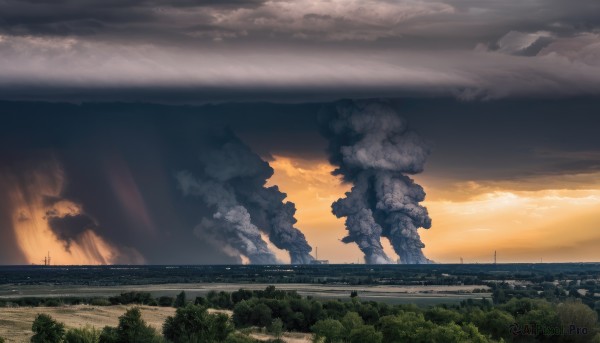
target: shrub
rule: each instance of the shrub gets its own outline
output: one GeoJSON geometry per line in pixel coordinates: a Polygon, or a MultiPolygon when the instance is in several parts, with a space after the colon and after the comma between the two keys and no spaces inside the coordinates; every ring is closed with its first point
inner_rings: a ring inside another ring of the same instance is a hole
{"type": "Polygon", "coordinates": [[[269,332],[270,332],[278,339],[280,339],[282,335],[284,330],[284,326],[283,321],[279,318],[275,318],[272,322],[269,328],[269,332]]]}
{"type": "Polygon", "coordinates": [[[437,324],[448,324],[452,322],[458,323],[462,320],[461,316],[458,312],[440,307],[434,307],[429,309],[424,313],[425,319],[437,324]]]}
{"type": "Polygon", "coordinates": [[[176,308],[184,307],[186,304],[186,295],[184,291],[182,291],[182,292],[178,294],[174,302],[173,306],[176,308]]]}
{"type": "Polygon", "coordinates": [[[265,327],[271,324],[272,320],[272,310],[266,305],[262,303],[254,306],[251,317],[253,323],[261,327],[265,327]]]}
{"type": "Polygon", "coordinates": [[[44,306],[49,307],[58,307],[62,305],[61,301],[59,299],[51,298],[46,300],[45,299],[44,306]]]}
{"type": "Polygon", "coordinates": [[[100,335],[99,331],[94,328],[90,326],[87,326],[82,328],[72,329],[67,332],[64,339],[64,343],[98,343],[100,335]]]}
{"type": "MultiPolygon", "coordinates": [[[[376,331],[374,327],[370,325],[364,325],[354,329],[350,332],[349,339],[349,343],[382,343],[383,336],[381,332],[376,331]]],[[[437,341],[440,342],[445,342],[443,341],[437,341]]]]}
{"type": "Polygon", "coordinates": [[[107,327],[104,327],[100,334],[99,339],[99,343],[115,343],[119,342],[119,334],[117,329],[113,327],[105,326],[107,327]]]}
{"type": "Polygon", "coordinates": [[[174,298],[173,297],[165,296],[161,296],[158,300],[158,305],[162,307],[170,307],[172,306],[174,302],[174,298]]]}
{"type": "Polygon", "coordinates": [[[151,294],[146,292],[126,292],[121,294],[117,296],[109,297],[108,300],[114,305],[121,304],[125,305],[130,304],[145,304],[149,303],[152,299],[151,294]]]}
{"type": "Polygon", "coordinates": [[[357,328],[363,325],[364,323],[362,318],[358,313],[354,312],[347,312],[341,320],[341,322],[347,331],[349,333],[352,329],[357,328]]]}
{"type": "Polygon", "coordinates": [[[32,326],[32,330],[34,334],[30,341],[33,343],[60,343],[65,335],[65,329],[64,324],[60,323],[56,321],[50,316],[46,314],[38,314],[35,319],[32,326]]]}
{"type": "Polygon", "coordinates": [[[111,304],[111,303],[108,299],[104,298],[94,298],[90,300],[90,305],[97,306],[110,306],[111,304]]]}
{"type": "Polygon", "coordinates": [[[141,317],[141,312],[139,308],[131,308],[123,315],[119,319],[119,323],[117,328],[105,327],[102,331],[99,338],[99,343],[134,343],[157,342],[162,341],[161,337],[156,332],[153,328],[147,325],[145,321],[141,317]]]}
{"type": "Polygon", "coordinates": [[[319,341],[323,337],[325,343],[334,343],[339,341],[343,339],[345,335],[345,329],[343,325],[337,320],[331,319],[325,319],[317,322],[312,326],[312,330],[315,335],[315,341],[319,341]]]}
{"type": "Polygon", "coordinates": [[[168,317],[163,326],[163,334],[168,340],[176,342],[223,342],[233,330],[233,327],[226,315],[222,314],[208,314],[206,308],[190,304],[185,307],[178,308],[174,317],[168,317]]]}

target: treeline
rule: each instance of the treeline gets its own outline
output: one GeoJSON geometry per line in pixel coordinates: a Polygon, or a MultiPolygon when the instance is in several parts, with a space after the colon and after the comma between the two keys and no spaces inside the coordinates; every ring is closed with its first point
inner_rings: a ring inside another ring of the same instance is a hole
{"type": "Polygon", "coordinates": [[[547,281],[536,283],[516,285],[505,282],[489,283],[488,285],[492,292],[492,297],[495,304],[501,304],[506,302],[513,298],[537,298],[544,299],[552,303],[563,302],[569,299],[578,299],[595,311],[600,315],[600,288],[598,280],[588,280],[584,282],[572,280],[568,281],[547,281]]]}
{"type": "Polygon", "coordinates": [[[27,297],[8,299],[0,299],[0,307],[55,307],[69,305],[85,305],[100,306],[123,305],[128,305],[132,304],[153,306],[170,307],[176,305],[177,297],[166,296],[154,297],[149,292],[126,292],[110,297],[27,297]]]}

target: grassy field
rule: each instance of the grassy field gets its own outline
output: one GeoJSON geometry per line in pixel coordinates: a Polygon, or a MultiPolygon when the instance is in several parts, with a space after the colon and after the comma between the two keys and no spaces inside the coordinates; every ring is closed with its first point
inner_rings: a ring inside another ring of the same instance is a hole
{"type": "MultiPolygon", "coordinates": [[[[57,320],[64,323],[69,328],[78,328],[86,325],[90,325],[100,329],[107,325],[112,326],[116,326],[118,322],[118,317],[125,313],[126,309],[134,306],[126,306],[122,305],[101,307],[85,305],[74,305],[76,306],[52,307],[31,307],[9,308],[0,308],[0,337],[6,338],[8,342],[28,342],[32,335],[31,328],[32,323],[36,315],[40,313],[45,313],[50,315],[57,320]]],[[[142,314],[145,321],[158,330],[160,330],[165,319],[169,316],[174,314],[175,308],[170,308],[143,306],[137,306],[142,310],[142,314]]]]}
{"type": "MultiPolygon", "coordinates": [[[[100,329],[106,326],[116,326],[119,318],[130,306],[119,305],[113,306],[105,306],[73,305],[75,306],[51,307],[31,307],[9,308],[0,308],[0,336],[13,343],[29,342],[32,335],[31,326],[36,315],[40,313],[48,314],[57,320],[64,323],[69,328],[76,328],[88,325],[100,329]]],[[[165,319],[175,313],[175,308],[165,307],[136,306],[141,309],[143,318],[145,321],[160,332],[165,319]]],[[[311,335],[304,333],[285,333],[282,339],[289,343],[311,343],[311,335]]],[[[256,329],[249,334],[253,337],[260,340],[274,339],[273,337],[256,329]]],[[[219,312],[231,315],[231,311],[223,310],[209,310],[209,312],[219,312]]]]}

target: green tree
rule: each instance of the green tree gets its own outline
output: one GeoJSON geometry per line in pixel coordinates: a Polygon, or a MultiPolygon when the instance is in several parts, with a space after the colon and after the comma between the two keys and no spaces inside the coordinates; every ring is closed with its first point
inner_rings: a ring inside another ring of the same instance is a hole
{"type": "Polygon", "coordinates": [[[379,312],[377,308],[371,304],[364,304],[359,307],[358,312],[365,322],[369,324],[374,324],[378,322],[380,315],[379,317],[379,312]]]}
{"type": "Polygon", "coordinates": [[[174,317],[168,317],[163,326],[163,335],[169,340],[175,342],[222,342],[233,331],[233,327],[226,315],[222,314],[209,314],[204,307],[189,304],[184,307],[178,308],[174,317]]]}
{"type": "Polygon", "coordinates": [[[158,305],[162,307],[170,307],[172,306],[174,302],[174,298],[173,297],[165,296],[161,296],[158,300],[158,305]]]}
{"type": "Polygon", "coordinates": [[[177,295],[177,296],[173,304],[174,307],[177,308],[184,307],[186,304],[186,293],[183,291],[177,295]]]}
{"type": "Polygon", "coordinates": [[[208,303],[207,299],[201,296],[197,296],[194,302],[194,305],[200,305],[198,306],[208,307],[208,303]]]}
{"type": "MultiPolygon", "coordinates": [[[[542,328],[556,328],[562,326],[558,316],[556,309],[552,308],[546,308],[544,309],[534,309],[521,316],[517,317],[517,322],[522,328],[526,325],[535,325],[542,328]]],[[[542,330],[539,330],[537,338],[543,340],[544,336],[542,330]]],[[[550,339],[555,338],[553,334],[552,336],[546,338],[550,339]]]]}
{"type": "Polygon", "coordinates": [[[505,304],[499,307],[500,309],[505,311],[516,317],[524,315],[533,310],[553,310],[551,303],[544,299],[518,298],[513,298],[505,304]]]}
{"type": "Polygon", "coordinates": [[[249,301],[243,300],[236,305],[233,310],[233,321],[236,327],[243,327],[251,325],[251,318],[253,311],[249,301]]]}
{"type": "Polygon", "coordinates": [[[353,329],[361,326],[365,324],[362,318],[358,313],[354,312],[350,311],[352,312],[347,312],[341,320],[341,322],[344,327],[348,333],[353,329]]]}
{"type": "Polygon", "coordinates": [[[35,319],[32,326],[32,330],[34,334],[31,339],[31,343],[61,343],[65,334],[65,325],[56,321],[50,316],[46,314],[38,314],[35,319]]]}
{"type": "Polygon", "coordinates": [[[99,343],[116,343],[120,342],[119,337],[119,333],[117,329],[117,328],[107,326],[102,329],[102,330],[99,337],[99,343]]]}
{"type": "Polygon", "coordinates": [[[588,306],[582,303],[581,300],[571,300],[557,305],[557,315],[563,327],[568,331],[580,329],[579,334],[573,335],[574,341],[587,341],[596,334],[598,317],[597,313],[588,306]],[[582,333],[584,328],[586,333],[582,333]]]}
{"type": "Polygon", "coordinates": [[[141,312],[139,308],[133,308],[128,310],[127,310],[125,314],[119,318],[119,323],[117,328],[122,342],[135,343],[149,342],[153,340],[156,335],[155,330],[146,324],[146,323],[141,317],[141,312]]]}
{"type": "Polygon", "coordinates": [[[117,328],[105,327],[102,331],[99,339],[100,343],[134,343],[157,342],[161,342],[161,338],[152,327],[148,326],[145,321],[141,317],[141,312],[139,308],[131,308],[123,315],[119,317],[119,323],[117,328]]]}
{"type": "Polygon", "coordinates": [[[375,329],[372,325],[364,325],[357,328],[352,329],[349,336],[349,343],[381,343],[383,338],[383,334],[375,329]]]}
{"type": "Polygon", "coordinates": [[[447,309],[440,307],[434,307],[429,309],[424,313],[425,319],[437,324],[448,324],[452,322],[459,323],[462,319],[461,314],[455,311],[447,309]]]}
{"type": "Polygon", "coordinates": [[[426,338],[429,342],[436,343],[461,343],[469,341],[469,335],[463,331],[461,327],[454,323],[451,323],[443,325],[438,325],[428,332],[424,333],[423,342],[426,338]]]}
{"type": "Polygon", "coordinates": [[[266,304],[260,303],[254,306],[253,311],[251,315],[252,323],[261,327],[265,327],[269,325],[272,321],[272,311],[266,304]]]}
{"type": "Polygon", "coordinates": [[[472,323],[468,323],[462,326],[462,330],[467,333],[470,342],[473,343],[485,343],[489,342],[489,339],[479,331],[479,329],[472,323]]]}
{"type": "Polygon", "coordinates": [[[340,321],[333,319],[324,319],[316,322],[311,328],[312,332],[315,334],[314,337],[315,341],[319,341],[322,337],[325,343],[335,343],[341,341],[345,337],[344,327],[340,321]]]}
{"type": "Polygon", "coordinates": [[[510,339],[511,335],[510,328],[516,321],[514,317],[510,313],[497,309],[492,309],[491,311],[484,313],[482,317],[477,318],[474,324],[482,331],[486,333],[490,334],[495,338],[505,338],[510,339]]]}
{"type": "Polygon", "coordinates": [[[379,325],[381,331],[385,342],[417,342],[419,337],[421,337],[421,332],[430,330],[433,325],[431,322],[426,321],[421,313],[409,312],[401,312],[397,315],[393,316],[385,316],[380,318],[379,325]]]}
{"type": "Polygon", "coordinates": [[[277,318],[272,321],[270,328],[269,326],[269,331],[277,338],[275,339],[280,339],[282,335],[284,330],[284,326],[283,321],[279,318],[277,318]]]}
{"type": "Polygon", "coordinates": [[[5,343],[5,339],[1,337],[0,338],[0,343],[5,343]]]}
{"type": "Polygon", "coordinates": [[[64,343],[97,343],[99,340],[100,332],[94,328],[90,326],[86,326],[82,328],[77,328],[68,330],[66,334],[64,339],[64,343]]]}

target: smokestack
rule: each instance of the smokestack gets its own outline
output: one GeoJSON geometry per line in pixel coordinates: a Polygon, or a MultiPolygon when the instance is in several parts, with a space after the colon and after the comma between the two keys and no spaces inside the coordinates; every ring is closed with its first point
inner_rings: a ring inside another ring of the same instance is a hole
{"type": "Polygon", "coordinates": [[[332,174],[342,176],[344,181],[353,184],[352,190],[332,204],[333,214],[339,218],[345,217],[348,234],[342,241],[346,243],[355,242],[364,253],[366,263],[384,264],[393,262],[383,250],[380,240],[382,236],[388,238],[403,264],[432,263],[422,253],[423,244],[418,233],[418,228],[431,228],[431,221],[426,208],[418,204],[425,199],[425,193],[422,187],[409,178],[407,174],[421,173],[430,149],[417,134],[408,130],[406,121],[384,102],[340,102],[333,111],[321,112],[320,119],[323,134],[329,141],[328,153],[330,162],[338,168],[332,174]]]}

